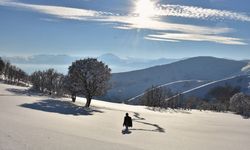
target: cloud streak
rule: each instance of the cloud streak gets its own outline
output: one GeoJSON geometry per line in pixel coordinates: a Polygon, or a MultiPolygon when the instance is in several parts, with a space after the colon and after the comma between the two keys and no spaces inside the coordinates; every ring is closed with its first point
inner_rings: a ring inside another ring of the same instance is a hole
{"type": "Polygon", "coordinates": [[[96,17],[104,15],[105,13],[100,12],[96,11],[83,9],[67,7],[57,6],[41,5],[29,4],[17,2],[9,1],[3,0],[5,1],[0,2],[0,5],[13,7],[17,7],[22,9],[26,9],[43,13],[65,19],[70,19],[83,20],[87,19],[91,17],[96,17]]]}
{"type": "Polygon", "coordinates": [[[218,43],[232,45],[247,45],[242,40],[238,38],[226,37],[215,35],[204,35],[200,34],[184,33],[163,33],[159,34],[151,34],[145,37],[145,39],[151,40],[166,41],[171,41],[175,42],[182,41],[198,41],[202,42],[206,41],[218,43]]]}
{"type": "Polygon", "coordinates": [[[108,12],[99,11],[69,7],[59,6],[44,5],[30,4],[6,0],[0,1],[0,5],[10,7],[14,7],[46,14],[58,18],[85,21],[94,21],[99,22],[114,23],[113,26],[115,28],[124,30],[139,29],[144,29],[153,31],[157,32],[154,34],[146,35],[144,38],[148,40],[157,41],[175,42],[186,41],[202,41],[218,43],[222,44],[239,45],[246,45],[243,39],[223,36],[221,34],[233,32],[231,28],[215,27],[211,27],[194,25],[175,23],[170,23],[161,19],[161,16],[172,16],[194,18],[210,19],[214,19],[218,18],[221,19],[225,18],[244,21],[250,21],[249,17],[245,15],[231,12],[227,11],[223,11],[211,9],[206,9],[198,7],[185,6],[175,5],[157,5],[155,12],[155,16],[146,18],[145,17],[141,17],[133,13],[125,15],[121,15],[108,12]]]}
{"type": "Polygon", "coordinates": [[[204,19],[215,20],[228,19],[233,20],[250,22],[250,16],[247,15],[243,13],[239,13],[230,11],[214,9],[210,9],[199,7],[190,6],[174,5],[158,5],[158,9],[156,14],[160,16],[169,16],[182,17],[191,18],[204,19]]]}

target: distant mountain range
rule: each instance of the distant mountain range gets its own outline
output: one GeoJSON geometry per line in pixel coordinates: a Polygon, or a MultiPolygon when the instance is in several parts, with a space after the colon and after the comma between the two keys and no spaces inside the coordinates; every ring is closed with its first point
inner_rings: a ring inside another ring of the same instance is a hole
{"type": "Polygon", "coordinates": [[[218,80],[237,75],[246,74],[246,72],[242,70],[249,64],[245,61],[238,61],[220,58],[210,57],[194,57],[164,65],[161,65],[145,69],[128,72],[122,73],[117,73],[113,74],[111,79],[112,87],[108,92],[102,99],[119,102],[132,98],[142,93],[153,85],[158,86],[175,82],[174,84],[171,84],[170,88],[176,92],[183,92],[190,89],[197,87],[210,82],[218,80]]]}
{"type": "MultiPolygon", "coordinates": [[[[31,73],[35,71],[36,70],[42,70],[50,68],[54,68],[60,72],[66,74],[68,70],[68,66],[74,61],[81,58],[85,58],[83,57],[77,56],[63,55],[51,55],[44,54],[40,55],[36,55],[25,57],[16,56],[10,57],[2,57],[7,60],[8,60],[12,63],[25,70],[26,72],[31,73]]],[[[159,65],[171,63],[180,60],[178,59],[169,59],[165,58],[157,59],[147,59],[133,58],[129,57],[124,59],[110,53],[108,53],[97,57],[97,58],[107,64],[111,68],[113,73],[130,71],[135,70],[142,69],[150,67],[157,65],[159,65]]]]}
{"type": "Polygon", "coordinates": [[[123,59],[117,56],[110,53],[102,55],[97,59],[101,60],[109,65],[113,71],[114,72],[123,72],[137,70],[146,68],[158,65],[168,64],[179,60],[181,59],[171,59],[167,58],[153,59],[146,59],[134,58],[130,57],[123,59]]]}
{"type": "Polygon", "coordinates": [[[67,55],[52,55],[42,54],[40,55],[34,55],[26,57],[19,56],[7,57],[2,57],[5,59],[9,60],[11,63],[16,64],[30,64],[34,65],[38,64],[43,65],[63,65],[72,63],[75,60],[79,58],[67,55]]]}

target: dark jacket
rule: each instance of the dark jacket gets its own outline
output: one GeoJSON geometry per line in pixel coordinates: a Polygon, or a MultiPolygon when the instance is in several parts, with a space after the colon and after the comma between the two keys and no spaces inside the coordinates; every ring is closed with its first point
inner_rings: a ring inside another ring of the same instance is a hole
{"type": "Polygon", "coordinates": [[[125,116],[124,119],[123,127],[124,126],[132,127],[132,121],[131,117],[127,116],[125,116]]]}

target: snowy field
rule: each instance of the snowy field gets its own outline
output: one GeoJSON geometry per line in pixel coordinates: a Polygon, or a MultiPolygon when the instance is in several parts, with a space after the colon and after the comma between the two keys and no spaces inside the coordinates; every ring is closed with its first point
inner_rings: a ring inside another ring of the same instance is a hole
{"type": "Polygon", "coordinates": [[[73,150],[77,149],[92,150],[183,150],[249,150],[250,144],[250,119],[244,119],[240,116],[229,113],[218,113],[206,111],[201,112],[196,110],[190,111],[175,111],[155,112],[141,106],[131,106],[123,104],[116,104],[94,100],[92,102],[92,107],[88,110],[81,108],[84,104],[84,99],[77,99],[77,104],[72,104],[69,99],[63,99],[44,97],[27,93],[24,88],[2,84],[0,82],[0,150],[73,150]],[[123,117],[127,111],[133,119],[133,127],[130,134],[121,134],[122,129],[123,117]]]}

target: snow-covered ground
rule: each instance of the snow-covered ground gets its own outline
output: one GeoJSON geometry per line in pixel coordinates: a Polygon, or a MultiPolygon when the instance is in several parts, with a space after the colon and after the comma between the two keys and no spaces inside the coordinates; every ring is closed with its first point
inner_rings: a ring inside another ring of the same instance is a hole
{"type": "Polygon", "coordinates": [[[45,97],[30,94],[25,94],[25,88],[2,84],[0,82],[0,150],[56,150],[60,150],[67,149],[72,150],[76,149],[93,150],[140,150],[144,149],[149,150],[222,150],[248,150],[250,146],[250,119],[244,119],[240,116],[229,113],[218,113],[206,111],[201,112],[196,110],[188,111],[175,111],[155,112],[147,109],[141,106],[131,106],[123,104],[116,104],[94,100],[92,102],[92,107],[88,110],[81,107],[84,103],[84,99],[77,99],[77,104],[72,104],[69,99],[61,99],[45,97]],[[134,119],[133,123],[133,127],[130,134],[121,134],[123,119],[125,112],[129,112],[130,116],[134,119]]]}

